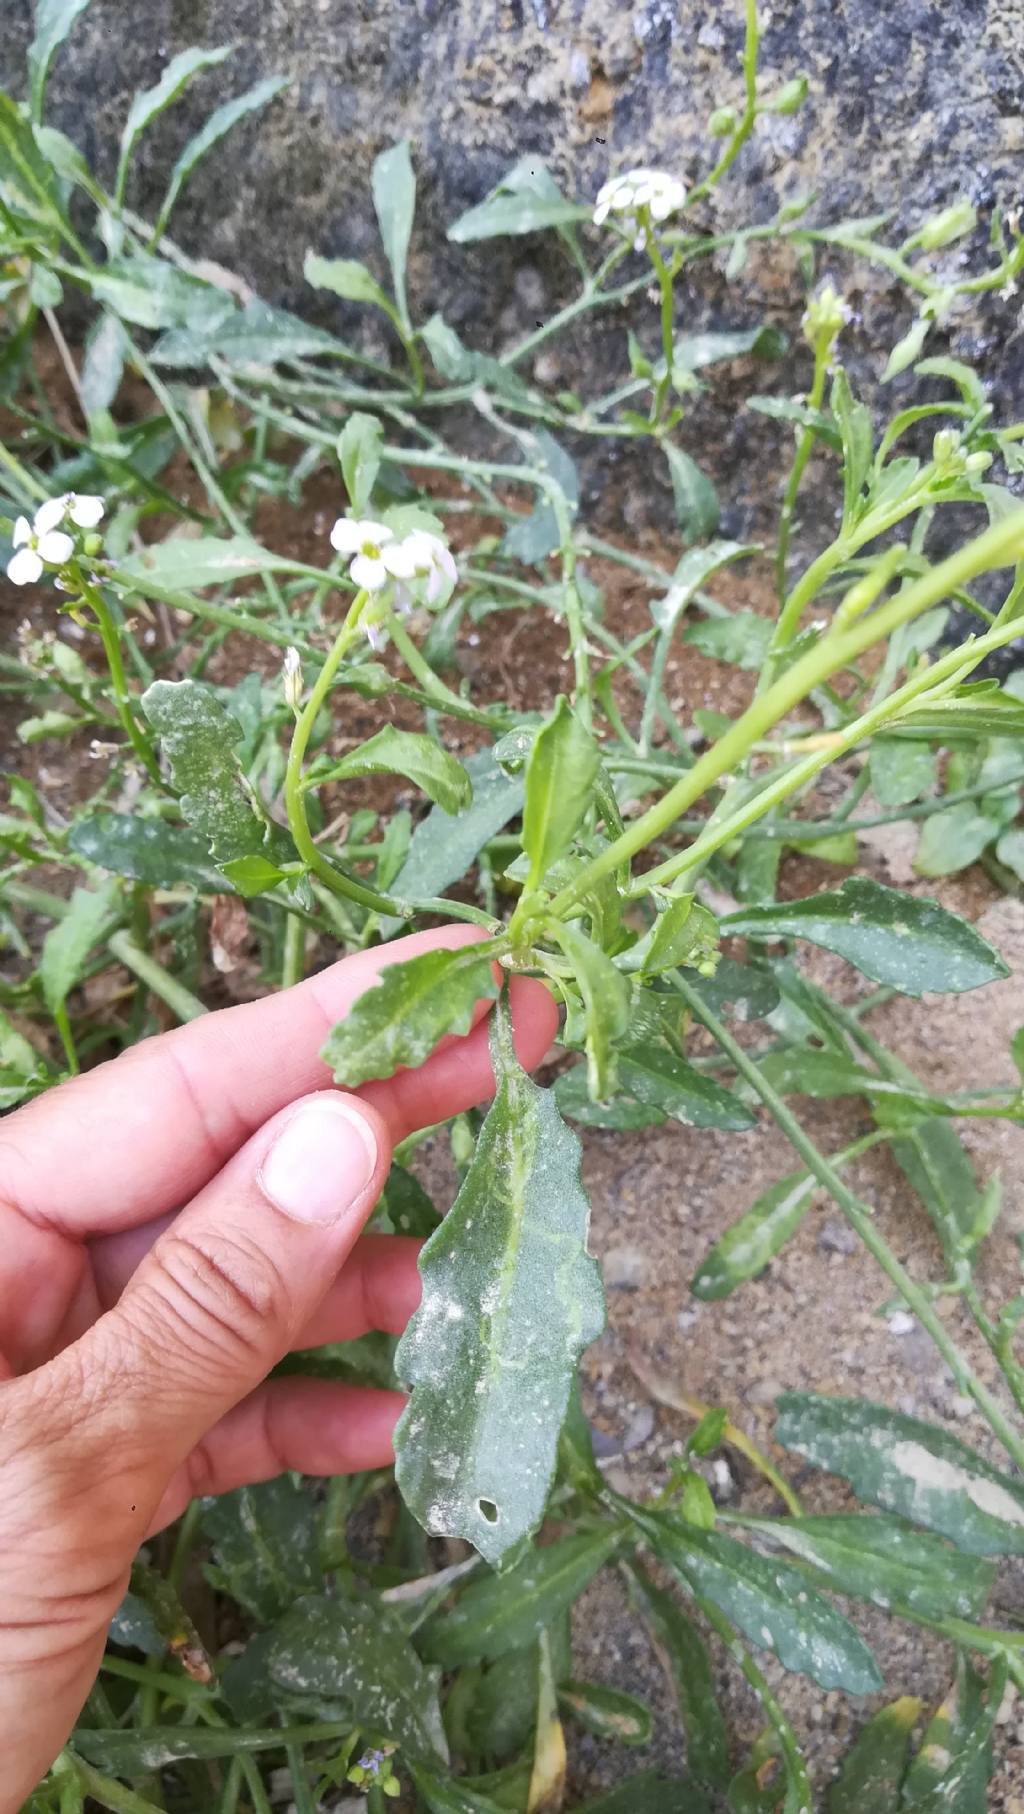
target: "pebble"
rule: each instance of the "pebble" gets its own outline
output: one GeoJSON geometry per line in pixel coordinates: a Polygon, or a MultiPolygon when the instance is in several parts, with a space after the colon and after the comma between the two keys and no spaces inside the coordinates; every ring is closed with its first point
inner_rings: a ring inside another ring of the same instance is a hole
{"type": "Polygon", "coordinates": [[[950,1404],[951,1413],[958,1418],[966,1418],[975,1410],[974,1401],[970,1398],[960,1394],[954,1394],[951,1399],[950,1404]]]}
{"type": "Polygon", "coordinates": [[[858,1245],[857,1237],[846,1223],[837,1218],[829,1217],[822,1223],[818,1236],[817,1245],[822,1251],[848,1256],[856,1252],[858,1245]]]}
{"type": "Polygon", "coordinates": [[[685,1310],[678,1313],[676,1320],[678,1328],[683,1331],[688,1331],[695,1327],[700,1317],[700,1305],[685,1310]]]}
{"type": "Polygon", "coordinates": [[[623,1453],[627,1453],[645,1443],[653,1434],[655,1427],[655,1415],[653,1407],[648,1404],[640,1407],[632,1418],[623,1435],[621,1445],[623,1453]]]}
{"type": "Polygon", "coordinates": [[[606,1287],[627,1290],[637,1290],[645,1283],[648,1275],[648,1257],[637,1247],[615,1247],[606,1251],[601,1262],[606,1287]]]}
{"type": "Polygon", "coordinates": [[[888,1319],[887,1325],[890,1334],[899,1337],[911,1334],[916,1329],[916,1318],[904,1311],[896,1311],[888,1319]]]}

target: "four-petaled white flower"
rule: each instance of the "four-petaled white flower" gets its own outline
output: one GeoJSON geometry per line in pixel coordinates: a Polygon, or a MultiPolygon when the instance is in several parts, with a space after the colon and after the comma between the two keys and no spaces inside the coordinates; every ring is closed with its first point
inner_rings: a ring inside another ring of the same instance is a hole
{"type": "Polygon", "coordinates": [[[643,248],[645,237],[639,211],[646,210],[651,221],[661,223],[682,208],[686,195],[685,184],[668,173],[646,168],[636,168],[611,179],[602,186],[596,198],[593,219],[595,226],[603,225],[612,215],[621,217],[619,224],[635,235],[634,242],[637,251],[643,248]]]}
{"type": "Polygon", "coordinates": [[[446,583],[455,584],[458,577],[456,562],[446,544],[437,536],[422,530],[415,530],[406,537],[403,546],[413,559],[413,572],[415,579],[425,579],[424,595],[427,605],[434,605],[443,593],[446,583]]]}
{"type": "Polygon", "coordinates": [[[370,519],[358,520],[340,518],[335,522],[330,535],[331,544],[338,553],[352,556],[349,568],[351,578],[359,588],[369,591],[379,591],[396,579],[408,579],[413,576],[414,566],[405,542],[397,542],[388,526],[370,519]]]}
{"type": "Polygon", "coordinates": [[[75,552],[75,540],[60,527],[68,517],[79,528],[95,529],[104,514],[104,500],[99,496],[68,493],[43,503],[37,511],[31,524],[22,515],[17,518],[12,538],[15,552],[7,568],[8,578],[16,585],[34,584],[40,579],[45,568],[63,566],[75,552]]]}

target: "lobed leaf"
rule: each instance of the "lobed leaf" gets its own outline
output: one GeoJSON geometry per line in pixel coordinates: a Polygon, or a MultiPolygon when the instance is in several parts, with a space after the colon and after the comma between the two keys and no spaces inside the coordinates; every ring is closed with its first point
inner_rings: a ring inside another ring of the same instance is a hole
{"type": "Polygon", "coordinates": [[[860,1399],[789,1393],[780,1397],[775,1439],[816,1466],[847,1479],[859,1498],[947,1536],[960,1549],[975,1555],[1024,1554],[1024,1485],[1006,1476],[953,1436],[919,1420],[860,1399]]]}
{"type": "Polygon", "coordinates": [[[320,1055],[333,1070],[336,1080],[351,1088],[372,1078],[390,1076],[395,1069],[422,1064],[445,1034],[465,1034],[471,1030],[478,1001],[495,999],[497,991],[490,954],[473,944],[459,948],[432,950],[412,959],[383,967],[377,980],[355,1000],[346,1017],[330,1030],[320,1055]]]}
{"type": "Polygon", "coordinates": [[[431,1534],[465,1537],[494,1565],[540,1523],[554,1470],[558,1439],[579,1354],[603,1329],[604,1309],[600,1270],[586,1248],[590,1208],[579,1178],[580,1142],[561,1120],[551,1092],[540,1089],[517,1064],[506,1007],[500,1003],[492,1022],[492,1053],[497,1091],[456,1202],[419,1257],[424,1297],[399,1345],[395,1368],[414,1390],[395,1437],[398,1484],[410,1509],[431,1534]]]}
{"type": "Polygon", "coordinates": [[[259,804],[245,780],[233,749],[242,737],[241,727],[208,687],[190,680],[177,682],[157,681],[142,695],[141,706],[161,740],[185,819],[205,838],[214,857],[225,864],[246,856],[281,862],[298,861],[288,833],[262,815],[259,804]]]}
{"type": "Polygon", "coordinates": [[[68,846],[81,857],[117,875],[160,889],[185,883],[210,893],[227,892],[224,874],[210,861],[208,840],[162,819],[147,819],[136,815],[102,810],[78,821],[69,832],[68,846]]]}
{"type": "Polygon", "coordinates": [[[884,983],[907,995],[966,992],[1010,975],[1002,958],[970,924],[926,897],[913,896],[882,885],[867,877],[851,877],[837,889],[785,904],[741,908],[723,919],[722,930],[766,942],[792,937],[805,939],[844,957],[876,982],[884,983]]]}

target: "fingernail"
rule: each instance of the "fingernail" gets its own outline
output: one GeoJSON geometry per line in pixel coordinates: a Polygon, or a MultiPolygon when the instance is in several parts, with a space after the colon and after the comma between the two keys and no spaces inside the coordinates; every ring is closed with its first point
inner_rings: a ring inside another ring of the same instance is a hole
{"type": "Polygon", "coordinates": [[[289,1119],[263,1160],[257,1178],[264,1193],[283,1213],[302,1222],[326,1224],[339,1220],[363,1193],[373,1174],[377,1160],[377,1145],[369,1122],[340,1098],[320,1098],[303,1104],[289,1119]]]}

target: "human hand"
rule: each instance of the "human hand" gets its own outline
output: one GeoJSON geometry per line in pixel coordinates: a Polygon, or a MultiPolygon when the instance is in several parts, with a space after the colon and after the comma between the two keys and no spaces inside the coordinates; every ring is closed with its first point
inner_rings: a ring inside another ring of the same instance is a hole
{"type": "MultiPolygon", "coordinates": [[[[494,1091],[485,1024],[443,1042],[424,1065],[348,1094],[333,1089],[318,1051],[327,1032],[385,964],[478,937],[469,927],[446,927],[348,958],[288,992],[221,1012],[138,1046],[20,1110],[0,1125],[0,1724],[7,1735],[0,1814],[14,1814],[65,1742],[91,1685],[138,1546],[200,1494],[218,1493],[289,1470],[328,1475],[387,1464],[402,1395],[305,1378],[265,1379],[289,1350],[352,1338],[372,1328],[400,1332],[419,1300],[415,1240],[359,1234],[387,1176],[392,1143],[484,1100],[494,1091]]],[[[516,977],[511,986],[517,1049],[524,1065],[537,1064],[555,1032],[556,1010],[543,984],[516,977]]]]}

